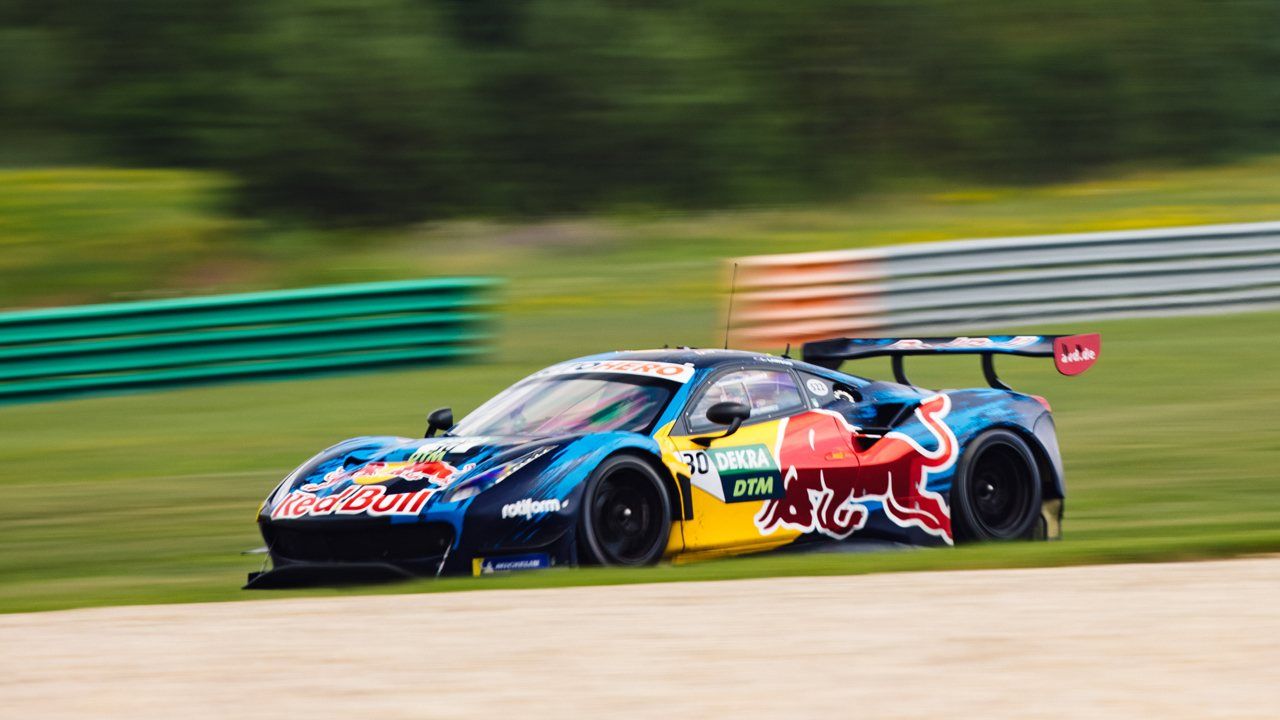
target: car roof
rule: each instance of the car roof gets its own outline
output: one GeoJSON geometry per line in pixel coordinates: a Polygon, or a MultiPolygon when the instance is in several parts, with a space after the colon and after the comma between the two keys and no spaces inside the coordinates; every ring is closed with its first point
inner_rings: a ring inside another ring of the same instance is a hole
{"type": "Polygon", "coordinates": [[[731,364],[739,364],[751,362],[782,362],[802,367],[807,367],[806,363],[786,359],[766,353],[735,350],[678,347],[658,349],[619,351],[599,354],[575,359],[580,361],[585,360],[610,360],[663,362],[679,364],[687,364],[699,369],[731,364]]]}

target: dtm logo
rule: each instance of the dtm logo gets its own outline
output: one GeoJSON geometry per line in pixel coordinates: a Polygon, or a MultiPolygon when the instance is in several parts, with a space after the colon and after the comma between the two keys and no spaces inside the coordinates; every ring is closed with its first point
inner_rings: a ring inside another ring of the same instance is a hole
{"type": "Polygon", "coordinates": [[[504,505],[501,510],[501,517],[505,519],[518,518],[531,519],[536,515],[542,515],[547,513],[560,511],[564,505],[559,499],[536,500],[531,498],[526,498],[515,502],[504,505]]]}
{"type": "Polygon", "coordinates": [[[826,451],[827,443],[815,444],[815,431],[824,432],[823,413],[816,412],[791,418],[783,432],[781,462],[787,468],[784,497],[766,502],[754,521],[762,534],[770,534],[780,527],[822,534],[842,540],[866,524],[868,512],[865,502],[880,501],[887,517],[900,527],[915,527],[952,542],[949,510],[940,494],[926,490],[928,474],[944,472],[953,466],[958,455],[958,443],[950,427],[943,421],[951,408],[950,397],[938,394],[923,401],[914,414],[934,437],[936,448],[927,450],[906,434],[891,431],[859,456],[861,465],[831,466],[834,454],[826,451]]]}

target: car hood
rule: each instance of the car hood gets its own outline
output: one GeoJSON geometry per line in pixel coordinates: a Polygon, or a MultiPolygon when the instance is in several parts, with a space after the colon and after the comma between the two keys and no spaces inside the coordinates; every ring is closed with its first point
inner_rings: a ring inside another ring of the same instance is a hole
{"type": "Polygon", "coordinates": [[[344,441],[321,452],[290,474],[263,506],[263,514],[277,520],[349,515],[375,515],[406,516],[417,515],[429,503],[439,501],[441,495],[461,482],[480,479],[487,473],[514,465],[531,456],[540,457],[568,444],[580,436],[551,437],[446,437],[419,439],[396,437],[362,437],[344,441]]]}

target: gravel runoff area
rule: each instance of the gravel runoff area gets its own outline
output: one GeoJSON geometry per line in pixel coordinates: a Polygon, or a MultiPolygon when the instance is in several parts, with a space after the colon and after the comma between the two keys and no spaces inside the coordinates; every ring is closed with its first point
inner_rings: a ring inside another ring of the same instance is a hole
{"type": "Polygon", "coordinates": [[[0,716],[18,718],[248,718],[601,717],[1118,718],[1280,718],[1280,557],[1213,562],[899,574],[434,594],[269,600],[235,603],[125,607],[0,616],[0,716]]]}

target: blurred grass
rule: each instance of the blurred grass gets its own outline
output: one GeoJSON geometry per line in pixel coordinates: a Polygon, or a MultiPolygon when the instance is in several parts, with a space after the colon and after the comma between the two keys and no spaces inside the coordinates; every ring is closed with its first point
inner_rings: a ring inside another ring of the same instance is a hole
{"type": "MultiPolygon", "coordinates": [[[[460,222],[346,243],[331,236],[305,254],[305,237],[228,222],[220,240],[200,243],[196,261],[180,252],[135,253],[137,263],[117,261],[111,243],[144,245],[165,235],[131,235],[152,213],[217,220],[211,186],[158,183],[150,202],[173,203],[153,210],[142,197],[126,202],[80,183],[43,185],[51,194],[88,192],[74,200],[4,195],[0,215],[6,283],[14,277],[50,296],[107,299],[128,288],[212,289],[165,270],[238,256],[247,237],[260,232],[270,246],[248,254],[255,272],[225,282],[246,287],[485,271],[510,277],[497,353],[488,363],[286,382],[233,385],[0,408],[0,587],[0,612],[112,604],[236,599],[277,595],[244,593],[237,588],[259,560],[237,552],[260,544],[252,519],[260,500],[281,476],[315,449],[356,434],[417,434],[429,409],[448,404],[463,413],[529,370],[566,357],[613,348],[716,343],[723,256],[955,237],[1280,218],[1280,159],[1223,169],[1132,177],[1031,191],[989,190],[892,196],[850,207],[579,220],[522,227],[460,222]],[[105,272],[83,271],[81,287],[65,290],[47,261],[89,250],[105,272]],[[41,241],[62,247],[14,256],[7,251],[41,241]],[[75,208],[98,220],[59,217],[75,208]]],[[[1036,330],[1100,328],[1104,334],[1103,360],[1083,378],[1058,378],[1045,362],[1010,360],[1001,371],[1018,388],[1048,396],[1057,412],[1070,489],[1065,542],[931,551],[762,557],[639,571],[556,571],[504,578],[462,579],[340,592],[423,591],[978,567],[998,567],[1212,557],[1280,550],[1280,425],[1273,408],[1280,391],[1274,360],[1280,352],[1280,313],[1132,320],[1036,330]]],[[[965,360],[922,359],[911,367],[917,382],[942,388],[977,384],[981,374],[965,360]]],[[[887,377],[887,366],[871,362],[854,371],[887,377]]]]}
{"type": "Polygon", "coordinates": [[[301,229],[235,218],[222,210],[230,181],[215,175],[166,170],[62,169],[0,170],[0,308],[51,305],[454,274],[495,274],[511,278],[511,310],[538,315],[548,310],[579,310],[584,301],[642,306],[677,293],[696,306],[716,297],[724,257],[961,238],[1280,219],[1280,155],[1232,165],[1207,169],[1133,173],[1081,183],[1034,188],[945,186],[910,183],[896,192],[871,195],[847,203],[821,206],[700,213],[637,212],[517,224],[480,220],[447,222],[380,231],[301,229]]]}

